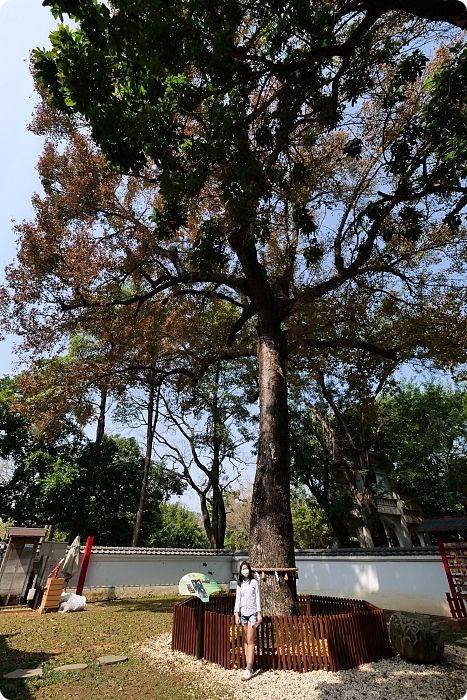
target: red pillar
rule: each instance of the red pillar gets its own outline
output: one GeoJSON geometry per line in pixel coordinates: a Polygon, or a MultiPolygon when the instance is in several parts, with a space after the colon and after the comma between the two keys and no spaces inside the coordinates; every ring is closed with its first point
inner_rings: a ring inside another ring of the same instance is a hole
{"type": "Polygon", "coordinates": [[[82,593],[86,576],[94,540],[94,536],[88,536],[86,543],[85,548],[78,584],[76,590],[76,595],[82,595],[82,593]]]}

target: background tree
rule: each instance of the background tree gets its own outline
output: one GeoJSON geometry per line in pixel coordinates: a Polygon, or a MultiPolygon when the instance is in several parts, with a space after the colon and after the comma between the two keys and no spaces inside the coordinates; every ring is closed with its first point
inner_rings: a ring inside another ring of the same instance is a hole
{"type": "Polygon", "coordinates": [[[306,406],[300,409],[293,408],[291,412],[291,450],[293,482],[298,486],[305,487],[314,501],[325,514],[335,547],[350,547],[352,512],[356,507],[351,491],[345,484],[340,472],[342,467],[340,450],[338,446],[339,440],[338,430],[330,410],[321,402],[316,401],[313,405],[306,406]]]}
{"type": "Polygon", "coordinates": [[[193,388],[192,382],[184,383],[179,379],[165,390],[162,395],[164,429],[158,431],[157,438],[161,448],[160,456],[168,464],[172,464],[174,472],[196,492],[200,500],[201,514],[205,532],[212,548],[223,549],[227,524],[226,517],[225,494],[239,477],[243,462],[240,451],[250,437],[246,424],[249,415],[239,383],[240,377],[237,369],[219,361],[211,366],[193,388]]]}
{"type": "Polygon", "coordinates": [[[318,505],[315,499],[308,497],[303,488],[292,489],[291,498],[291,504],[294,532],[294,544],[297,549],[329,548],[333,543],[325,512],[318,505]]]}
{"type": "MultiPolygon", "coordinates": [[[[18,381],[4,377],[1,384],[8,389],[1,392],[0,409],[2,431],[0,444],[3,454],[10,464],[9,472],[0,485],[0,518],[14,520],[16,525],[39,526],[49,525],[49,539],[66,536],[75,520],[76,510],[80,503],[83,486],[88,478],[89,457],[94,448],[93,444],[71,420],[63,426],[62,431],[52,439],[15,411],[18,400],[18,381]]],[[[135,516],[144,462],[143,456],[134,438],[104,435],[89,489],[79,533],[83,537],[92,533],[99,544],[115,546],[129,546],[135,516]]],[[[159,465],[150,464],[148,490],[142,522],[143,543],[148,543],[161,526],[160,506],[172,495],[180,493],[184,485],[159,465]]]]}
{"type": "Polygon", "coordinates": [[[251,514],[251,500],[252,485],[238,490],[232,490],[225,494],[226,510],[226,533],[225,546],[230,549],[239,550],[248,550],[249,546],[249,537],[251,514]]]}
{"type": "MultiPolygon", "coordinates": [[[[309,393],[302,406],[295,406],[291,414],[291,439],[294,481],[308,490],[324,510],[336,546],[349,546],[351,534],[358,524],[357,512],[370,529],[374,544],[386,546],[381,518],[378,529],[361,507],[361,498],[366,489],[374,510],[381,495],[377,482],[377,472],[395,480],[402,497],[421,506],[425,515],[434,516],[461,513],[466,511],[465,482],[466,457],[465,450],[465,433],[467,426],[465,407],[465,389],[461,386],[453,386],[431,383],[420,386],[414,383],[396,382],[392,379],[375,395],[367,385],[362,397],[341,382],[332,394],[335,411],[320,397],[319,389],[309,393]],[[360,459],[359,450],[365,450],[365,460],[360,459]]],[[[354,374],[361,386],[369,378],[368,371],[354,374]]]]}
{"type": "Polygon", "coordinates": [[[62,421],[62,428],[53,441],[26,417],[21,415],[17,409],[23,398],[19,389],[20,383],[18,378],[4,377],[1,381],[2,385],[1,400],[1,416],[2,434],[1,443],[2,457],[8,461],[10,466],[9,472],[2,481],[1,492],[1,505],[2,517],[14,518],[19,524],[32,523],[41,525],[50,524],[52,537],[62,505],[65,509],[71,495],[76,504],[76,493],[72,492],[82,471],[83,450],[88,442],[79,429],[70,419],[62,421]]]}
{"type": "MultiPolygon", "coordinates": [[[[144,467],[144,457],[135,439],[116,435],[104,437],[93,481],[91,485],[91,494],[81,530],[83,535],[94,534],[99,544],[117,546],[130,546],[132,539],[142,474],[144,467]]],[[[163,514],[167,499],[174,494],[180,495],[180,482],[175,479],[168,479],[162,464],[150,464],[144,509],[141,520],[141,546],[148,546],[166,525],[163,514]]],[[[194,546],[188,537],[186,543],[178,546],[190,547],[194,546]]]]}
{"type": "Polygon", "coordinates": [[[378,414],[379,428],[376,448],[387,462],[388,470],[397,480],[403,493],[422,507],[425,517],[467,513],[467,394],[464,386],[452,386],[434,383],[419,385],[409,382],[402,382],[385,393],[378,403],[378,414]]]}
{"type": "MultiPolygon", "coordinates": [[[[78,25],[76,31],[62,26],[52,37],[52,51],[35,52],[36,70],[55,105],[65,112],[81,112],[90,123],[93,135],[110,162],[142,174],[146,165],[159,187],[161,205],[153,212],[155,246],[136,255],[134,247],[121,265],[144,279],[133,299],[136,305],[172,289],[186,288],[230,298],[240,313],[227,340],[232,344],[243,323],[255,315],[259,372],[260,418],[257,471],[253,496],[250,547],[253,566],[289,567],[294,564],[288,442],[286,360],[291,350],[289,329],[300,325],[301,310],[307,309],[303,325],[308,332],[310,317],[322,315],[335,296],[363,287],[394,298],[413,296],[421,286],[406,280],[420,247],[438,251],[451,241],[465,203],[465,110],[462,94],[464,53],[459,48],[453,71],[446,61],[430,84],[425,107],[407,97],[426,61],[420,53],[405,54],[412,39],[423,34],[423,25],[396,11],[402,10],[428,19],[466,25],[466,7],[460,2],[313,3],[298,7],[288,3],[225,3],[208,7],[195,1],[160,6],[155,14],[150,2],[136,14],[125,0],[109,9],[86,0],[66,0],[50,3],[56,17],[66,11],[78,25]],[[382,117],[364,120],[368,110],[355,111],[354,105],[372,92],[378,92],[376,103],[382,117]],[[340,224],[330,226],[323,210],[337,196],[342,215],[340,224]],[[342,167],[346,157],[358,159],[364,153],[362,167],[342,167]],[[391,126],[375,133],[375,123],[391,126]],[[442,109],[449,88],[448,110],[442,109]]],[[[262,584],[266,611],[283,614],[292,611],[295,581],[278,589],[270,577],[262,584]]],[[[75,287],[67,302],[71,309],[92,307],[96,300],[89,285],[75,287]]],[[[110,284],[107,303],[122,305],[122,297],[110,284]]],[[[346,344],[368,342],[364,326],[360,338],[343,337],[346,344]]]]}
{"type": "Polygon", "coordinates": [[[191,511],[185,506],[179,503],[164,503],[161,508],[161,512],[160,527],[154,533],[150,541],[152,546],[158,547],[191,548],[202,548],[209,547],[210,544],[196,514],[191,511]]]}
{"type": "Polygon", "coordinates": [[[334,539],[334,545],[338,547],[348,547],[356,526],[367,529],[368,546],[387,546],[383,525],[377,509],[378,494],[376,473],[381,467],[381,461],[375,451],[375,441],[377,433],[377,401],[384,383],[371,386],[371,381],[374,377],[367,368],[357,366],[356,371],[346,378],[352,383],[345,382],[343,375],[335,371],[331,385],[320,371],[314,386],[308,381],[308,392],[303,397],[304,405],[295,407],[292,413],[291,426],[291,445],[294,481],[305,487],[325,514],[334,539]]]}
{"type": "MultiPolygon", "coordinates": [[[[36,360],[21,376],[21,387],[22,399],[16,404],[19,410],[29,416],[41,431],[47,433],[52,438],[59,435],[65,425],[71,421],[82,428],[89,422],[96,421],[96,435],[88,454],[86,477],[80,485],[80,492],[70,532],[70,542],[74,540],[81,526],[90,492],[91,485],[104,435],[110,385],[106,372],[107,362],[103,362],[105,347],[100,347],[91,337],[73,336],[67,353],[47,360],[36,360]]],[[[107,358],[112,356],[110,351],[107,358]]]]}

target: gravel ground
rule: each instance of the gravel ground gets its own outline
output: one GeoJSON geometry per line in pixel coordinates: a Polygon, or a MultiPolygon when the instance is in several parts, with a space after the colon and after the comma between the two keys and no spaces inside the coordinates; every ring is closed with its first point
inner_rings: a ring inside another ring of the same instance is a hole
{"type": "Polygon", "coordinates": [[[187,673],[193,677],[193,681],[204,688],[203,700],[209,700],[213,697],[240,700],[459,700],[467,688],[467,649],[446,645],[445,660],[441,665],[416,665],[397,658],[363,665],[358,668],[336,673],[317,671],[302,674],[289,671],[258,672],[247,682],[241,682],[241,671],[228,671],[214,664],[198,660],[179,652],[173,652],[170,647],[171,634],[165,634],[144,644],[141,650],[151,663],[157,665],[159,672],[164,665],[166,674],[187,673]]]}

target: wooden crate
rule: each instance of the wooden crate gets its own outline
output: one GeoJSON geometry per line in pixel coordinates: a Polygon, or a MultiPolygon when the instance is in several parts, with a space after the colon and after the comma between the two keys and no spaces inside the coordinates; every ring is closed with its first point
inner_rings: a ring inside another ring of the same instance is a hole
{"type": "Polygon", "coordinates": [[[65,578],[48,578],[46,584],[41,604],[38,610],[39,613],[56,612],[59,608],[61,596],[65,582],[65,578]]]}

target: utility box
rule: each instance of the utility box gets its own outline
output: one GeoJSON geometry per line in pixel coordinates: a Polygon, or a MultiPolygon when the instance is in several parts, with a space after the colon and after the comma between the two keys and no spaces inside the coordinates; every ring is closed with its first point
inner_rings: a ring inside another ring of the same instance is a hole
{"type": "Polygon", "coordinates": [[[33,573],[33,565],[38,546],[47,533],[47,528],[30,528],[12,527],[9,531],[9,540],[6,551],[3,557],[0,570],[0,606],[19,605],[23,602],[27,589],[29,581],[33,573]]]}

